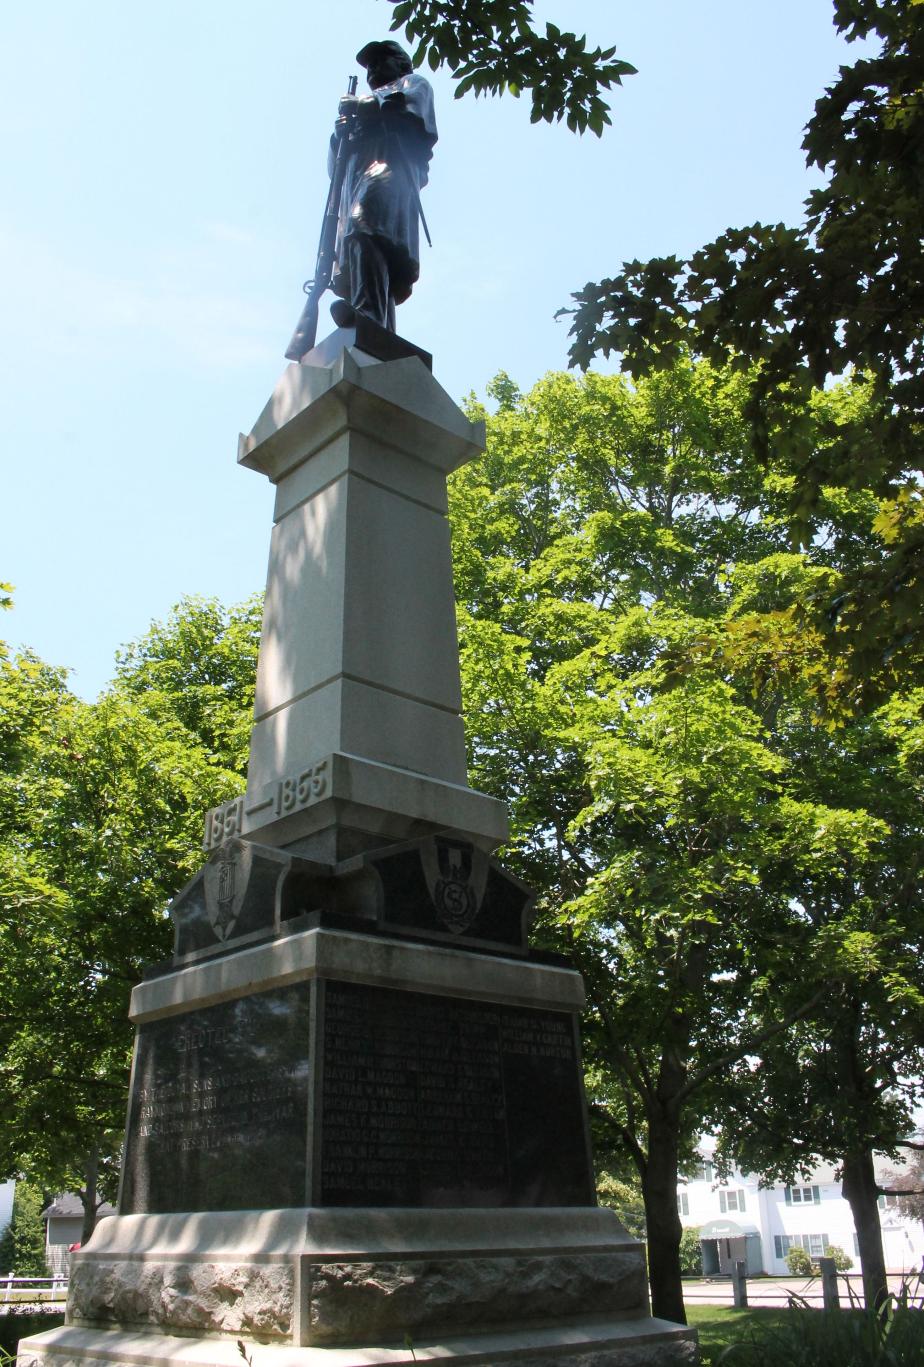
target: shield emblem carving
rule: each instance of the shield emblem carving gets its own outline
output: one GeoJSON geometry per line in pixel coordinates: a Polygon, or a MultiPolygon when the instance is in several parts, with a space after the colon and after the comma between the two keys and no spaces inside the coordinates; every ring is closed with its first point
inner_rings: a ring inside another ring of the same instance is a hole
{"type": "Polygon", "coordinates": [[[485,891],[489,867],[488,856],[470,843],[442,836],[436,836],[422,845],[420,853],[428,890],[435,909],[437,920],[453,934],[461,934],[471,926],[480,911],[485,891]]]}
{"type": "Polygon", "coordinates": [[[252,848],[249,843],[235,839],[224,842],[210,857],[205,866],[204,875],[206,910],[211,924],[218,940],[225,941],[232,935],[243,905],[250,876],[252,860],[252,848]]]}

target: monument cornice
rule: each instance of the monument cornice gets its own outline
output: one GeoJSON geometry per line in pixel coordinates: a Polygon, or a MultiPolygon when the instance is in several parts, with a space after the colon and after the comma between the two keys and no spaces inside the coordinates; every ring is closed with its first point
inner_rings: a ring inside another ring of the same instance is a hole
{"type": "Polygon", "coordinates": [[[249,435],[239,436],[238,463],[266,475],[275,484],[298,465],[345,433],[363,433],[446,475],[482,452],[485,446],[484,422],[470,423],[416,355],[387,362],[376,361],[353,347],[344,347],[328,366],[305,364],[288,365],[249,435]]]}
{"type": "Polygon", "coordinates": [[[486,956],[471,957],[463,951],[438,946],[380,940],[370,935],[315,928],[240,950],[235,954],[189,966],[139,984],[132,992],[130,1018],[136,1025],[275,988],[316,979],[333,978],[337,980],[523,1006],[542,1005],[543,1009],[573,1012],[583,1009],[584,991],[581,976],[572,969],[486,956]]]}

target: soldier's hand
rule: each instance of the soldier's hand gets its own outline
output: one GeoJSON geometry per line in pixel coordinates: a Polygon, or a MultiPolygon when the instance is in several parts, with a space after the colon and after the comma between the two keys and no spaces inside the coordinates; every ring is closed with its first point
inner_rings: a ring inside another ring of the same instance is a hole
{"type": "Polygon", "coordinates": [[[356,113],[359,100],[357,96],[353,95],[346,95],[341,98],[338,108],[338,116],[342,119],[352,116],[356,113]]]}
{"type": "Polygon", "coordinates": [[[379,103],[373,95],[365,95],[357,99],[355,112],[358,118],[361,122],[365,122],[377,116],[379,112],[379,103]]]}

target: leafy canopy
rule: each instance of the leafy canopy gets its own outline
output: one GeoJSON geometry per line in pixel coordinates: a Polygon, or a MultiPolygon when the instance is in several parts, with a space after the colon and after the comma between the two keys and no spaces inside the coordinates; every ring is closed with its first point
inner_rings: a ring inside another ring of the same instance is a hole
{"type": "Polygon", "coordinates": [[[240,785],[240,736],[246,733],[254,674],[253,604],[225,612],[210,602],[181,604],[167,624],[155,624],[144,640],[126,649],[116,685],[95,704],[86,704],[68,691],[65,675],[29,654],[14,657],[0,644],[0,998],[0,1168],[7,1174],[26,1172],[52,1190],[85,1191],[89,1203],[115,1194],[132,1034],[127,1017],[129,993],[147,965],[170,952],[169,900],[199,865],[202,813],[240,785]]]}
{"type": "Polygon", "coordinates": [[[635,74],[633,65],[616,57],[615,47],[588,49],[586,38],[547,22],[543,33],[532,24],[532,0],[393,0],[392,31],[403,28],[416,47],[413,56],[415,67],[426,61],[432,70],[445,63],[457,81],[456,98],[472,90],[476,95],[531,92],[531,122],[565,120],[570,130],[582,133],[588,129],[599,137],[611,121],[607,104],[599,92],[621,84],[623,76],[635,74]]]}
{"type": "Polygon", "coordinates": [[[857,568],[841,593],[828,599],[818,619],[848,639],[857,677],[888,664],[904,681],[919,679],[924,669],[924,512],[921,447],[924,395],[924,29],[920,0],[834,0],[834,23],[849,40],[877,38],[880,51],[841,68],[838,78],[817,102],[802,143],[809,163],[824,172],[827,182],[809,196],[802,225],[759,224],[730,229],[685,260],[673,257],[627,262],[614,276],[588,284],[573,296],[571,361],[585,368],[597,354],[620,354],[623,367],[635,377],[670,366],[686,347],[720,365],[729,360],[750,374],[747,412],[756,449],[764,460],[783,460],[792,475],[790,513],[802,544],[810,544],[813,511],[829,483],[869,490],[883,500],[876,528],[882,540],[882,552],[857,568]],[[866,376],[870,400],[851,422],[832,429],[822,444],[808,415],[813,397],[847,370],[866,376]]]}
{"type": "MultiPolygon", "coordinates": [[[[486,457],[452,476],[451,508],[471,782],[510,801],[513,835],[507,858],[540,890],[539,936],[576,957],[591,1001],[584,1038],[598,1146],[614,1179],[629,1159],[641,1181],[645,1200],[653,1295],[660,1314],[682,1316],[676,1176],[701,1125],[717,1116],[731,1071],[816,1012],[847,979],[863,986],[889,946],[869,947],[883,929],[870,899],[852,907],[845,894],[848,869],[871,888],[889,867],[890,810],[863,772],[874,752],[883,788],[902,774],[901,748],[886,738],[856,762],[835,732],[819,726],[818,681],[831,671],[820,635],[798,617],[800,604],[820,586],[831,590],[875,542],[876,497],[869,492],[827,486],[813,513],[812,545],[798,554],[788,544],[788,473],[755,458],[747,413],[751,372],[682,358],[631,386],[623,377],[549,375],[525,395],[504,375],[493,382],[486,457]]],[[[804,418],[821,447],[829,429],[869,403],[869,389],[860,384],[819,393],[804,418]]],[[[910,698],[905,706],[906,753],[918,716],[910,698]]]]}

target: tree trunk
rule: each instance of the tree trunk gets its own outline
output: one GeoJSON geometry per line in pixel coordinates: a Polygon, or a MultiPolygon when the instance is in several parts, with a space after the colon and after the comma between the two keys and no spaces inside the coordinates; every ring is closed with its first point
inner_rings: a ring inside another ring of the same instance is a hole
{"type": "Polygon", "coordinates": [[[95,1144],[86,1159],[84,1188],[79,1193],[83,1208],[83,1221],[81,1235],[81,1246],[85,1246],[91,1237],[95,1228],[99,1203],[98,1196],[98,1183],[99,1149],[95,1144]]]}
{"type": "Polygon", "coordinates": [[[682,1227],[677,1208],[678,1155],[679,1149],[677,1126],[668,1118],[660,1117],[648,1122],[648,1155],[642,1182],[647,1226],[648,1256],[653,1315],[681,1324],[686,1323],[681,1277],[680,1246],[682,1227]]]}
{"type": "Polygon", "coordinates": [[[843,1195],[850,1205],[858,1241],[866,1307],[878,1307],[888,1294],[888,1290],[877,1201],[878,1195],[872,1151],[860,1150],[847,1155],[843,1160],[843,1195]]]}

